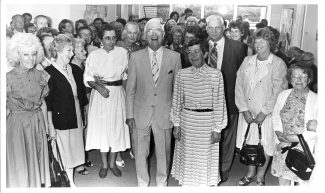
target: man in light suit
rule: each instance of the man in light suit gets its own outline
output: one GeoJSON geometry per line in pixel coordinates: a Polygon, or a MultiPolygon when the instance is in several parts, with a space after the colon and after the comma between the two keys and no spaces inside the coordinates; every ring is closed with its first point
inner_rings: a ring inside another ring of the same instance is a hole
{"type": "Polygon", "coordinates": [[[167,186],[167,178],[169,173],[171,137],[173,125],[169,116],[171,110],[173,85],[176,74],[181,67],[180,55],[176,52],[167,49],[161,46],[164,33],[159,19],[155,18],[148,21],[145,27],[144,32],[148,43],[148,47],[139,51],[132,53],[128,66],[128,78],[126,90],[126,109],[127,123],[133,136],[134,142],[136,170],[137,174],[138,186],[149,186],[149,180],[148,163],[147,159],[150,151],[150,134],[153,133],[155,145],[155,151],[157,163],[156,181],[158,186],[167,186]]]}
{"type": "Polygon", "coordinates": [[[246,54],[243,43],[239,42],[223,37],[223,33],[225,28],[222,16],[212,15],[207,18],[207,25],[206,29],[209,36],[207,42],[209,45],[209,65],[220,70],[221,70],[224,79],[225,93],[227,107],[228,119],[228,123],[226,128],[222,130],[221,134],[220,165],[221,165],[220,170],[221,169],[220,173],[222,178],[221,182],[227,181],[234,156],[236,141],[238,118],[238,110],[235,104],[235,93],[236,73],[243,60],[246,56],[246,54]],[[215,56],[211,55],[215,54],[215,56]]]}

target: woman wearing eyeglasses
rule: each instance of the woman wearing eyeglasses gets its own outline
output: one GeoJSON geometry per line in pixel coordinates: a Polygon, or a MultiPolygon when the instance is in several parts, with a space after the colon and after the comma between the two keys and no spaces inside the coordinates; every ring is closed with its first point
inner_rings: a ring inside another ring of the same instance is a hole
{"type": "Polygon", "coordinates": [[[276,40],[274,34],[267,28],[261,28],[253,34],[254,44],[257,54],[246,57],[238,70],[235,89],[235,102],[240,112],[239,116],[238,125],[236,145],[237,148],[241,149],[242,147],[244,137],[248,124],[250,124],[250,129],[246,143],[252,145],[257,145],[259,140],[258,129],[258,124],[261,124],[261,144],[263,145],[266,161],[263,166],[249,166],[246,175],[239,180],[239,186],[245,186],[255,181],[261,186],[265,185],[265,181],[264,178],[270,158],[273,154],[274,150],[274,141],[275,135],[272,126],[271,116],[278,93],[287,88],[287,82],[285,76],[287,71],[286,66],[283,60],[273,54],[274,49],[276,45],[276,40]]]}
{"type": "Polygon", "coordinates": [[[208,45],[198,39],[193,39],[188,44],[187,51],[189,60],[193,66],[180,70],[177,74],[174,85],[173,102],[170,116],[174,126],[174,130],[173,134],[176,139],[175,146],[172,169],[171,173],[173,177],[177,179],[182,186],[217,186],[221,180],[219,172],[219,144],[221,137],[221,131],[227,126],[227,111],[225,99],[223,76],[220,70],[210,67],[206,64],[205,59],[208,55],[208,45]]]}
{"type": "MultiPolygon", "coordinates": [[[[317,124],[318,103],[317,94],[311,91],[308,86],[313,81],[313,73],[310,67],[300,62],[291,65],[288,70],[287,78],[293,88],[284,91],[280,93],[277,99],[272,116],[272,119],[275,132],[277,136],[275,152],[273,157],[271,173],[279,179],[279,185],[290,185],[291,181],[297,182],[300,184],[304,184],[309,183],[300,179],[286,167],[285,160],[287,153],[281,153],[283,147],[290,146],[292,142],[300,142],[296,134],[302,134],[308,145],[313,155],[317,136],[316,130],[317,124]]],[[[300,144],[295,147],[303,151],[303,150],[300,144]]]]}
{"type": "Polygon", "coordinates": [[[125,122],[126,118],[125,101],[125,85],[127,77],[128,52],[125,48],[115,46],[117,38],[116,37],[116,33],[113,27],[107,24],[98,34],[103,47],[90,53],[86,61],[85,67],[84,80],[85,85],[92,88],[89,105],[88,116],[88,130],[86,138],[86,151],[93,149],[100,149],[102,161],[102,166],[99,172],[99,177],[104,179],[107,175],[108,169],[117,177],[121,177],[121,172],[116,166],[116,158],[117,152],[125,151],[126,149],[130,148],[130,137],[129,130],[125,122]],[[107,160],[108,152],[110,152],[109,161],[107,160]]]}

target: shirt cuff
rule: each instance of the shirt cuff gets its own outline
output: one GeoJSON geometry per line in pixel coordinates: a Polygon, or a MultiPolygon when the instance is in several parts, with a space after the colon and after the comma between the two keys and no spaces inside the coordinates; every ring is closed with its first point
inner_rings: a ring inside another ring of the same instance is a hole
{"type": "Polygon", "coordinates": [[[179,124],[181,123],[177,122],[172,124],[174,124],[174,127],[179,127],[181,125],[179,124]]]}
{"type": "Polygon", "coordinates": [[[84,78],[84,83],[86,87],[90,87],[91,88],[88,84],[89,80],[90,81],[96,82],[95,81],[94,77],[86,76],[84,78]]]}

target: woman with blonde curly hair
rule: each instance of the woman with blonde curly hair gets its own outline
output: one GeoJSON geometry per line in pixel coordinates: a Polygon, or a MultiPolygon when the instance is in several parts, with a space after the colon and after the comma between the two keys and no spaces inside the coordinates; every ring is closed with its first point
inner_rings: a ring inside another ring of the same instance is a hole
{"type": "Polygon", "coordinates": [[[46,98],[48,113],[49,132],[51,138],[56,139],[57,143],[65,169],[69,178],[71,187],[75,186],[73,179],[73,172],[74,168],[85,163],[83,136],[83,127],[81,109],[85,106],[87,99],[82,79],[83,73],[81,69],[76,65],[69,63],[73,55],[74,45],[75,43],[72,35],[60,34],[54,38],[53,44],[51,44],[51,50],[54,58],[51,65],[44,69],[52,76],[49,80],[49,86],[50,90],[49,94],[46,98]]]}
{"type": "Polygon", "coordinates": [[[180,50],[182,47],[182,43],[184,38],[183,35],[184,31],[185,31],[183,27],[179,26],[175,26],[171,29],[170,33],[172,37],[172,39],[171,43],[167,45],[167,48],[177,52],[180,52],[180,50]]]}
{"type": "Polygon", "coordinates": [[[44,56],[43,49],[38,38],[32,34],[28,33],[17,33],[7,42],[7,58],[14,67],[6,76],[7,85],[6,90],[7,94],[6,115],[6,143],[6,163],[7,187],[49,187],[50,183],[49,162],[45,120],[46,112],[42,112],[41,107],[44,103],[44,97],[49,93],[48,81],[50,77],[45,71],[39,71],[35,69],[35,65],[43,60],[44,56]]]}

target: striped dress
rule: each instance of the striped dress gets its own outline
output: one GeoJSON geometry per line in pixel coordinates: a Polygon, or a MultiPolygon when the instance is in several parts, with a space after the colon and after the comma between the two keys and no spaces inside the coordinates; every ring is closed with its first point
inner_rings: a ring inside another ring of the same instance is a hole
{"type": "Polygon", "coordinates": [[[171,173],[173,177],[177,179],[182,186],[216,186],[220,180],[219,171],[219,143],[211,144],[210,141],[212,131],[221,132],[222,129],[226,127],[227,121],[227,113],[224,93],[224,89],[222,73],[218,70],[210,67],[205,64],[199,68],[191,67],[180,70],[176,77],[174,88],[173,103],[171,113],[171,120],[174,124],[174,126],[181,126],[181,141],[176,141],[172,169],[171,173]],[[204,112],[198,112],[186,109],[212,109],[212,111],[204,112]]]}

